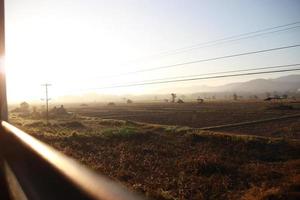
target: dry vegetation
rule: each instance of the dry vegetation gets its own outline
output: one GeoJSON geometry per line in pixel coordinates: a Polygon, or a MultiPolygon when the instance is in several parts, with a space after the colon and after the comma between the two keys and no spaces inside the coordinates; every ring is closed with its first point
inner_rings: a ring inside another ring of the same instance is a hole
{"type": "Polygon", "coordinates": [[[224,102],[216,101],[201,104],[195,103],[174,104],[170,103],[136,103],[131,105],[123,104],[118,104],[114,107],[110,107],[102,104],[91,105],[85,108],[70,105],[67,109],[73,112],[87,116],[105,118],[131,120],[149,123],[171,125],[188,126],[197,128],[238,122],[276,117],[292,114],[300,114],[300,103],[291,103],[286,105],[292,106],[292,110],[288,107],[282,107],[279,103],[242,101],[232,102],[224,102]]]}
{"type": "Polygon", "coordinates": [[[180,125],[200,127],[250,120],[267,117],[273,117],[299,113],[298,109],[288,110],[270,109],[263,103],[244,104],[240,103],[213,103],[200,105],[187,104],[183,105],[141,105],[116,106],[108,108],[104,106],[78,108],[73,106],[72,111],[82,114],[76,116],[52,121],[48,127],[42,121],[22,118],[15,114],[10,116],[13,123],[35,136],[92,168],[126,185],[129,189],[145,194],[148,198],[159,199],[220,199],[267,200],[300,199],[300,160],[299,119],[291,119],[273,123],[250,126],[227,129],[222,132],[200,131],[194,128],[175,126],[178,121],[182,121],[180,125]],[[184,118],[192,113],[197,116],[193,122],[184,118]],[[102,119],[100,115],[114,115],[113,119],[102,119]],[[138,123],[134,121],[157,123],[169,125],[157,125],[145,123],[138,123]],[[124,116],[128,115],[141,114],[131,118],[124,116]],[[132,118],[136,121],[122,120],[132,118]],[[281,134],[272,134],[274,130],[281,134]]]}

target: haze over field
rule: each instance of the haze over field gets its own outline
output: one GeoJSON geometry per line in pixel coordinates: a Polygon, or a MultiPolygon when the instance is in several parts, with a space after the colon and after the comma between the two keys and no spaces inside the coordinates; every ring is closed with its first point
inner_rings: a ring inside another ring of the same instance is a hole
{"type": "Polygon", "coordinates": [[[256,95],[261,98],[265,98],[267,93],[274,94],[274,92],[280,94],[292,94],[300,97],[300,75],[290,75],[288,76],[284,76],[272,79],[255,79],[248,81],[242,82],[238,82],[222,85],[212,87],[205,85],[195,85],[184,87],[177,87],[172,90],[168,89],[162,89],[149,94],[133,95],[134,94],[111,95],[103,95],[95,93],[91,93],[78,96],[62,96],[54,99],[54,101],[71,103],[74,102],[109,102],[107,101],[125,102],[127,98],[139,101],[164,101],[164,99],[170,99],[170,93],[173,92],[179,93],[178,96],[182,99],[182,95],[189,101],[196,101],[197,97],[202,97],[202,98],[215,96],[220,99],[232,99],[233,93],[237,93],[241,95],[245,95],[245,98],[249,98],[250,95],[256,95]]]}
{"type": "Polygon", "coordinates": [[[71,1],[65,0],[8,0],[6,4],[6,56],[8,95],[9,101],[32,100],[39,101],[45,92],[41,85],[46,82],[51,83],[50,96],[54,98],[69,95],[73,96],[93,93],[108,95],[130,94],[139,95],[154,93],[158,91],[167,92],[167,89],[177,90],[178,87],[184,93],[189,93],[191,89],[203,85],[210,86],[201,88],[210,90],[214,86],[235,82],[241,82],[259,78],[272,78],[295,73],[289,72],[279,74],[261,75],[208,80],[202,80],[191,82],[99,90],[94,88],[130,82],[137,82],[174,76],[190,75],[248,68],[300,63],[299,48],[293,48],[260,54],[193,64],[160,70],[140,73],[135,73],[119,76],[120,74],[184,62],[283,46],[294,45],[300,43],[299,33],[300,27],[295,27],[288,30],[241,40],[198,48],[191,48],[183,53],[177,50],[186,47],[194,47],[199,44],[249,32],[296,22],[300,20],[300,3],[296,0],[286,1],[274,0],[260,1],[200,1],[196,0],[184,1],[180,0],[168,1],[144,1],[136,0],[130,1],[116,0],[112,1],[78,0],[71,1]]]}

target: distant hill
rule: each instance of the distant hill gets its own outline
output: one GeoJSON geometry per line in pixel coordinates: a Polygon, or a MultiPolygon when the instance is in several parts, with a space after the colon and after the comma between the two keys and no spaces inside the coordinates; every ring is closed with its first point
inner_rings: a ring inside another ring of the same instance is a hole
{"type": "Polygon", "coordinates": [[[298,90],[300,93],[300,75],[290,75],[288,76],[283,76],[278,78],[270,79],[256,79],[244,82],[237,82],[215,87],[203,85],[193,85],[193,83],[188,87],[176,88],[160,90],[159,92],[151,94],[141,95],[128,94],[126,95],[104,95],[95,93],[82,95],[83,96],[64,96],[55,100],[62,102],[125,102],[124,97],[131,99],[135,101],[151,101],[156,100],[161,101],[165,99],[170,99],[170,93],[175,92],[179,98],[183,98],[184,95],[188,99],[196,99],[198,96],[203,97],[211,97],[212,95],[218,98],[224,98],[224,96],[232,96],[233,93],[238,93],[239,95],[243,95],[248,96],[252,94],[258,95],[262,98],[266,96],[266,92],[272,93],[276,91],[277,92],[282,94],[287,92],[296,94],[298,90]]]}
{"type": "Polygon", "coordinates": [[[285,76],[273,79],[256,79],[245,82],[240,82],[232,83],[220,86],[212,87],[203,85],[201,86],[192,86],[188,88],[183,88],[179,89],[182,91],[201,92],[235,92],[254,93],[271,92],[275,91],[280,92],[285,92],[289,91],[294,92],[300,89],[300,75],[288,75],[290,76],[285,76]]]}
{"type": "Polygon", "coordinates": [[[300,80],[300,75],[288,75],[290,76],[285,76],[274,79],[275,80],[278,82],[290,82],[290,83],[294,82],[298,82],[299,84],[300,80]]]}
{"type": "Polygon", "coordinates": [[[265,91],[271,92],[275,91],[280,92],[293,91],[297,91],[300,87],[300,75],[293,75],[289,76],[286,76],[274,79],[255,79],[250,81],[239,83],[234,83],[215,88],[217,91],[228,92],[234,92],[232,91],[241,92],[254,92],[252,93],[267,92],[265,91]]]}

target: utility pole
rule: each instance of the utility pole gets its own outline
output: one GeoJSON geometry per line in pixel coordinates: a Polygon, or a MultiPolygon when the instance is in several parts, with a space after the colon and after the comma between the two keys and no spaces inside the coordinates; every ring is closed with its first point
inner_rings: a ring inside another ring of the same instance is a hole
{"type": "Polygon", "coordinates": [[[7,121],[8,119],[7,105],[6,86],[6,81],[4,65],[5,49],[5,32],[4,5],[4,1],[2,0],[0,0],[0,120],[2,120],[7,121]]]}
{"type": "Polygon", "coordinates": [[[52,99],[48,98],[48,87],[52,85],[47,83],[46,83],[41,85],[44,87],[45,87],[45,93],[46,91],[45,95],[45,99],[41,99],[44,100],[45,100],[46,104],[46,123],[48,126],[49,118],[49,102],[48,104],[49,100],[50,100],[52,99]]]}

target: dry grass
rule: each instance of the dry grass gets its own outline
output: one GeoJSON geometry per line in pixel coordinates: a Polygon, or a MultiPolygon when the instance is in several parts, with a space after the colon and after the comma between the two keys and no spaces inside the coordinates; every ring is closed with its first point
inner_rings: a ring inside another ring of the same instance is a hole
{"type": "MultiPolygon", "coordinates": [[[[250,135],[233,135],[228,133],[204,131],[198,131],[191,128],[179,126],[164,126],[138,123],[131,121],[101,119],[94,117],[79,116],[75,119],[64,120],[59,122],[52,120],[51,125],[47,126],[41,121],[36,121],[13,116],[12,122],[28,132],[70,156],[125,185],[130,189],[141,193],[150,198],[163,200],[172,199],[197,199],[268,200],[299,199],[300,183],[300,141],[291,137],[278,138],[250,135]]],[[[299,130],[293,128],[294,132],[299,130]]]]}

